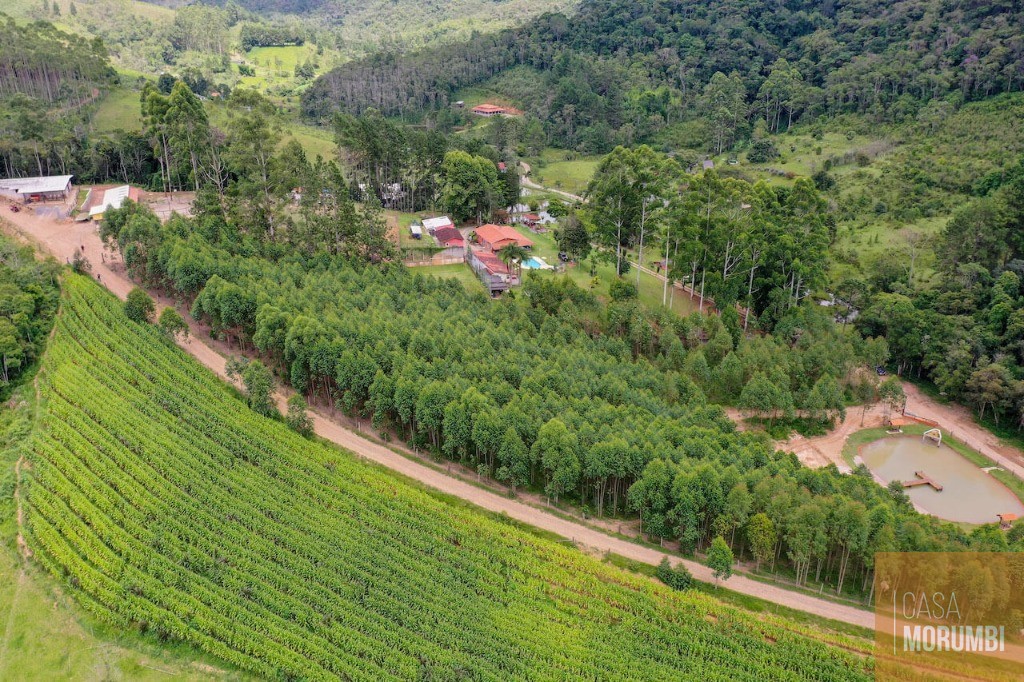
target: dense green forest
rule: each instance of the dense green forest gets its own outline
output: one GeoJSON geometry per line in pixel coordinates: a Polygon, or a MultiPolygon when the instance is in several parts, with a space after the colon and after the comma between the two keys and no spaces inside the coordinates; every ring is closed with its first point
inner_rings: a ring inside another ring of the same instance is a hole
{"type": "Polygon", "coordinates": [[[18,245],[6,238],[0,238],[0,400],[5,400],[27,370],[35,366],[44,349],[46,338],[56,312],[59,293],[58,280],[59,266],[52,259],[41,262],[37,261],[31,248],[18,245]]]}
{"type": "Polygon", "coordinates": [[[994,422],[1024,428],[1024,291],[1020,282],[1024,276],[1024,160],[1005,175],[987,178],[983,194],[956,210],[940,237],[936,248],[940,275],[939,286],[924,290],[907,287],[900,279],[889,283],[874,298],[857,324],[868,333],[885,335],[900,370],[930,378],[943,393],[975,408],[981,417],[989,416],[994,422]]]}
{"type": "MultiPolygon", "coordinates": [[[[273,679],[565,679],[761,680],[788,677],[827,680],[868,680],[873,665],[860,642],[770,616],[751,615],[694,592],[675,591],[448,500],[444,500],[327,445],[306,438],[246,408],[232,391],[149,326],[127,319],[118,301],[86,278],[71,276],[40,381],[39,422],[24,450],[32,466],[25,482],[28,539],[36,559],[64,580],[85,607],[102,620],[170,642],[184,642],[254,674],[273,679]]],[[[366,282],[398,293],[377,270],[366,270],[366,282]]]]}
{"type": "Polygon", "coordinates": [[[676,143],[696,137],[718,152],[748,138],[758,118],[773,132],[805,117],[859,111],[880,120],[899,120],[915,114],[926,101],[950,95],[970,100],[1021,88],[1023,55],[1019,41],[1021,15],[1011,2],[978,3],[965,7],[937,1],[928,3],[866,1],[849,3],[789,2],[699,2],[687,0],[585,1],[576,16],[545,15],[527,26],[412,55],[385,53],[340,66],[317,81],[302,97],[306,114],[321,118],[338,109],[356,113],[372,107],[390,115],[416,116],[422,111],[447,106],[459,88],[496,79],[493,84],[544,122],[550,139],[565,147],[593,153],[608,152],[615,144],[657,140],[676,143]]]}

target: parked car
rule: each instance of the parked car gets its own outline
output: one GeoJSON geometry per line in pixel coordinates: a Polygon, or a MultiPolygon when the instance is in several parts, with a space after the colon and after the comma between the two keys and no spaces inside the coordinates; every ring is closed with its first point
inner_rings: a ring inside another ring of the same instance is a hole
{"type": "Polygon", "coordinates": [[[564,252],[559,252],[558,255],[559,260],[564,263],[568,262],[570,260],[568,254],[564,252]]]}
{"type": "Polygon", "coordinates": [[[878,376],[885,376],[887,375],[887,371],[883,366],[880,366],[876,367],[876,372],[878,376]]]}

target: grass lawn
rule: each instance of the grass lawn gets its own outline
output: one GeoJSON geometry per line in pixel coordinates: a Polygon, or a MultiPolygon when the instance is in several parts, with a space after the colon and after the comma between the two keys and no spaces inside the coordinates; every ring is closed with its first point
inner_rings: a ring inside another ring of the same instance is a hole
{"type": "Polygon", "coordinates": [[[413,239],[408,227],[414,222],[422,220],[420,215],[415,213],[407,213],[394,210],[385,210],[385,215],[390,225],[397,230],[400,248],[415,249],[428,249],[432,247],[436,247],[436,243],[430,235],[424,233],[423,238],[419,240],[413,239]]]}
{"type": "Polygon", "coordinates": [[[327,59],[323,56],[317,57],[315,46],[308,43],[300,46],[254,47],[245,54],[246,63],[255,68],[256,76],[240,76],[239,85],[264,91],[270,86],[283,85],[297,85],[301,82],[295,77],[295,67],[311,58],[320,64],[319,72],[323,70],[327,59]]]}
{"type": "MultiPolygon", "coordinates": [[[[591,291],[598,297],[608,301],[609,286],[615,275],[615,264],[597,264],[595,277],[590,275],[591,259],[587,259],[584,263],[566,268],[566,274],[581,287],[591,291]]],[[[517,226],[516,230],[534,242],[533,253],[543,258],[551,265],[559,264],[557,256],[558,248],[553,233],[536,234],[517,226]]],[[[651,310],[662,307],[663,282],[653,276],[640,272],[639,301],[651,310]]],[[[681,316],[685,316],[697,310],[697,304],[690,301],[689,298],[677,291],[674,297],[672,309],[681,316]]],[[[636,284],[636,270],[633,269],[625,275],[625,279],[636,284]]],[[[561,276],[551,271],[534,271],[536,276],[561,276]]]]}
{"type": "Polygon", "coordinates": [[[92,122],[96,133],[105,133],[120,129],[128,131],[141,130],[140,92],[124,87],[114,87],[106,94],[100,102],[92,122]]]}
{"type": "Polygon", "coordinates": [[[289,123],[285,129],[284,142],[287,142],[289,138],[293,138],[301,144],[311,163],[318,155],[327,161],[337,161],[337,146],[330,131],[298,123],[289,123]]]}
{"type": "Polygon", "coordinates": [[[415,274],[420,273],[446,279],[454,279],[460,282],[468,291],[475,292],[485,292],[483,284],[476,276],[467,264],[463,263],[457,263],[448,265],[415,267],[410,270],[415,274]]]}
{"type": "Polygon", "coordinates": [[[598,156],[579,156],[573,153],[549,148],[545,150],[539,161],[531,160],[531,179],[538,183],[547,187],[564,190],[574,194],[580,194],[585,190],[597,167],[602,157],[598,156]]]}

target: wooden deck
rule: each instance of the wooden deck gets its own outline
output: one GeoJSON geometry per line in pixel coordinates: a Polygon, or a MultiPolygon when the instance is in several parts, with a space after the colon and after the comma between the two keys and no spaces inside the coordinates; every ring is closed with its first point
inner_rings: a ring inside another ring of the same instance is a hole
{"type": "Polygon", "coordinates": [[[902,484],[904,488],[908,488],[926,485],[930,486],[937,491],[943,491],[943,486],[922,471],[916,471],[915,474],[918,478],[916,480],[904,481],[902,484]]]}

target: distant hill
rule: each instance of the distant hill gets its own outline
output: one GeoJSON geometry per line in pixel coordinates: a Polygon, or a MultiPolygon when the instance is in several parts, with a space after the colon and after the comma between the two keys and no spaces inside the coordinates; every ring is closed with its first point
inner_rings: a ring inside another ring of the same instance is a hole
{"type": "Polygon", "coordinates": [[[1024,78],[1024,16],[1012,0],[952,4],[943,0],[780,0],[585,0],[575,17],[550,16],[495,35],[475,36],[462,44],[406,55],[384,54],[345,64],[324,75],[304,96],[305,113],[316,118],[338,109],[357,112],[373,106],[388,115],[409,115],[446,104],[457,89],[516,72],[495,88],[549,123],[549,135],[588,152],[589,138],[610,143],[650,139],[688,114],[714,112],[713,117],[731,119],[719,146],[745,137],[760,114],[773,132],[804,116],[852,111],[888,118],[914,114],[921,101],[952,95],[969,100],[1020,89],[1024,78]],[[708,91],[715,73],[723,74],[708,91]]]}

